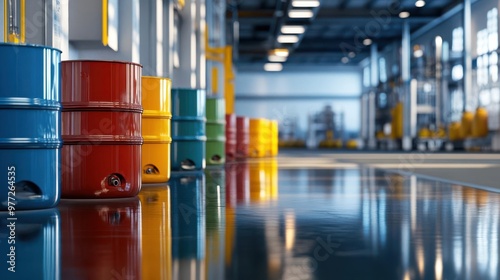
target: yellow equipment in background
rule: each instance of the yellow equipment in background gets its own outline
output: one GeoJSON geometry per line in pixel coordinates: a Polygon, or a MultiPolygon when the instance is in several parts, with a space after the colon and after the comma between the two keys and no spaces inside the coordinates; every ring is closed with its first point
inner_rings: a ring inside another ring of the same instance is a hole
{"type": "Polygon", "coordinates": [[[25,0],[4,0],[4,42],[8,43],[23,44],[25,43],[25,22],[26,18],[25,11],[25,0]]]}
{"type": "Polygon", "coordinates": [[[249,156],[254,158],[258,158],[268,156],[270,156],[270,145],[271,141],[270,140],[271,136],[270,121],[266,119],[259,118],[257,119],[250,119],[250,131],[249,152],[249,156]]]}
{"type": "Polygon", "coordinates": [[[391,124],[391,137],[394,139],[401,139],[403,136],[403,103],[399,102],[398,102],[395,107],[391,110],[392,119],[391,124]]]}
{"type": "Polygon", "coordinates": [[[463,113],[461,121],[461,133],[460,135],[462,139],[468,138],[468,137],[472,136],[472,126],[474,119],[474,114],[471,112],[466,111],[466,112],[463,113]]]}
{"type": "Polygon", "coordinates": [[[487,136],[488,134],[488,112],[485,108],[481,107],[478,107],[475,113],[471,129],[472,135],[475,138],[482,138],[487,136]]]}

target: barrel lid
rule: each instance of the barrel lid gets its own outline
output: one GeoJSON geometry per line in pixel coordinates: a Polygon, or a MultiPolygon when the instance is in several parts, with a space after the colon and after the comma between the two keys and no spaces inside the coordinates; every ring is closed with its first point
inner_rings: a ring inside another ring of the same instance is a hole
{"type": "Polygon", "coordinates": [[[123,64],[134,65],[138,66],[142,68],[143,67],[142,65],[138,63],[125,61],[113,60],[98,60],[85,59],[81,60],[66,60],[62,61],[63,64],[68,63],[90,62],[101,63],[108,63],[123,64]]]}
{"type": "Polygon", "coordinates": [[[62,53],[63,52],[59,49],[53,47],[41,45],[33,44],[20,44],[8,43],[0,42],[0,47],[7,46],[15,47],[30,48],[44,49],[48,49],[56,51],[60,53],[62,53]]]}
{"type": "Polygon", "coordinates": [[[162,80],[166,79],[167,80],[172,81],[172,79],[167,77],[151,76],[143,75],[142,78],[153,79],[157,79],[162,80]]]}
{"type": "Polygon", "coordinates": [[[38,108],[43,109],[61,109],[61,103],[57,101],[38,98],[11,97],[0,97],[0,108],[11,108],[15,107],[20,108],[20,107],[25,108],[34,109],[38,108]]]}

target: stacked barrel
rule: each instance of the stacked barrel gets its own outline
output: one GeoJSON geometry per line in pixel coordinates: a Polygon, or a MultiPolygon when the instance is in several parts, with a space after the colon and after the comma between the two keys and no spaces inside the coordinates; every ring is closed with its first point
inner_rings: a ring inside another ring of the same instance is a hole
{"type": "Polygon", "coordinates": [[[61,183],[60,170],[61,126],[60,58],[61,51],[49,47],[7,44],[0,43],[0,60],[2,65],[0,69],[0,138],[0,164],[5,179],[3,183],[6,188],[0,195],[0,210],[14,210],[47,208],[55,206],[59,200],[61,183]]]}
{"type": "Polygon", "coordinates": [[[171,94],[172,114],[172,140],[171,167],[172,171],[179,171],[202,170],[206,167],[205,155],[206,151],[206,131],[205,102],[205,91],[196,89],[173,89],[171,94]]]}
{"type": "Polygon", "coordinates": [[[206,131],[207,135],[206,154],[206,160],[209,165],[219,165],[225,163],[226,155],[225,149],[226,139],[226,135],[225,130],[226,126],[225,115],[225,106],[224,99],[218,98],[206,98],[206,114],[207,118],[206,131]]]}
{"type": "Polygon", "coordinates": [[[170,124],[172,116],[170,103],[171,87],[171,80],[167,78],[155,77],[148,77],[144,76],[142,79],[142,98],[144,110],[143,114],[142,133],[144,140],[144,144],[142,150],[142,183],[160,183],[167,182],[170,177],[170,155],[171,133],[170,124]]]}
{"type": "Polygon", "coordinates": [[[64,143],[62,154],[63,167],[62,174],[62,196],[66,198],[105,198],[132,197],[138,194],[141,187],[141,146],[143,142],[141,131],[142,115],[141,84],[142,65],[126,62],[115,62],[78,60],[62,62],[62,99],[63,103],[62,126],[62,136],[64,143]]]}

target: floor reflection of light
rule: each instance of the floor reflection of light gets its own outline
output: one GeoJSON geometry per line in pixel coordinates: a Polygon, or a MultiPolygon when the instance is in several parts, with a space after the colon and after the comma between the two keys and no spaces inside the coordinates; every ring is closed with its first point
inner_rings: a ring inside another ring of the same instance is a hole
{"type": "Polygon", "coordinates": [[[435,279],[437,280],[441,280],[443,276],[443,263],[441,246],[438,244],[437,248],[435,264],[434,271],[435,269],[435,279]]]}
{"type": "Polygon", "coordinates": [[[295,238],[295,231],[296,227],[295,222],[295,214],[293,209],[291,209],[286,212],[285,217],[285,240],[286,250],[288,251],[292,251],[294,246],[295,238]]]}
{"type": "Polygon", "coordinates": [[[421,277],[424,275],[425,267],[425,259],[423,245],[421,240],[418,240],[416,245],[417,263],[418,270],[419,274],[421,277]]]}
{"type": "Polygon", "coordinates": [[[416,230],[417,216],[417,181],[416,176],[411,176],[410,179],[410,193],[411,221],[411,231],[414,233],[416,230]]]}
{"type": "Polygon", "coordinates": [[[378,220],[379,230],[381,246],[385,248],[387,233],[386,212],[386,207],[387,201],[386,194],[384,191],[380,191],[379,193],[380,201],[379,199],[378,220]]]}
{"type": "Polygon", "coordinates": [[[462,269],[462,265],[463,247],[463,240],[461,236],[455,236],[453,242],[453,255],[454,261],[453,261],[456,273],[459,275],[462,269]]]}
{"type": "Polygon", "coordinates": [[[498,241],[498,231],[500,215],[499,216],[500,209],[499,205],[499,201],[496,201],[492,206],[491,204],[492,209],[490,217],[491,221],[490,244],[491,252],[489,272],[491,279],[495,279],[498,275],[498,261],[499,263],[498,254],[499,254],[498,249],[499,246],[498,241]]]}

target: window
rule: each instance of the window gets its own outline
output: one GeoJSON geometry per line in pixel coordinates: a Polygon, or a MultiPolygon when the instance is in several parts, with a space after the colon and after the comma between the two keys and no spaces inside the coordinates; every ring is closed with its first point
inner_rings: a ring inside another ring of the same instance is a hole
{"type": "Polygon", "coordinates": [[[458,28],[453,29],[452,34],[452,51],[455,52],[460,52],[460,54],[463,50],[463,29],[462,27],[458,27],[458,28]]]}

